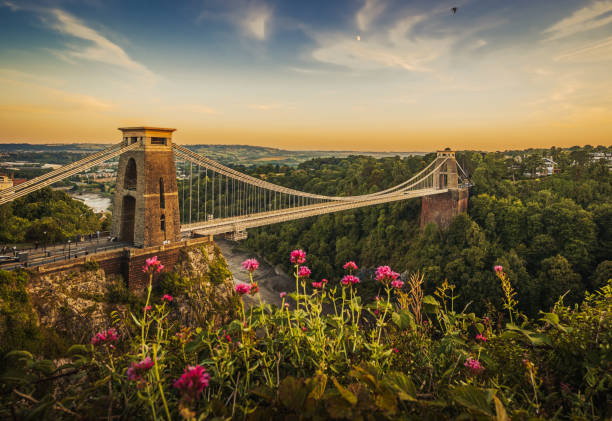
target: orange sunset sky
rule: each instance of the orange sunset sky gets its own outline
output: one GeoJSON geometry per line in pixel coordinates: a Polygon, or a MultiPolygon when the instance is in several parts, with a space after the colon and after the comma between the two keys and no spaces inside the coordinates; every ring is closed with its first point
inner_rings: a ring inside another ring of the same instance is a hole
{"type": "Polygon", "coordinates": [[[119,126],[148,125],[178,128],[173,137],[179,143],[247,144],[292,149],[364,150],[375,151],[429,151],[448,146],[458,149],[503,150],[513,148],[612,144],[612,1],[401,1],[381,0],[292,2],[231,0],[225,1],[138,2],[104,1],[0,1],[0,142],[66,143],[73,142],[111,143],[120,140],[119,126]]]}

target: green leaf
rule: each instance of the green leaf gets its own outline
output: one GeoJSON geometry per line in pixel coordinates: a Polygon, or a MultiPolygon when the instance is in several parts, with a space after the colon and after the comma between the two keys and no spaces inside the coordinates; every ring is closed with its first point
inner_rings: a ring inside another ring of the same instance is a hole
{"type": "Polygon", "coordinates": [[[436,299],[432,296],[430,295],[426,295],[428,296],[423,297],[423,301],[422,299],[424,311],[427,313],[436,313],[440,305],[436,299]]]}
{"type": "Polygon", "coordinates": [[[303,380],[289,376],[284,379],[279,386],[278,393],[280,402],[286,407],[295,411],[298,411],[302,409],[307,396],[307,388],[306,388],[303,380]]]}
{"type": "Polygon", "coordinates": [[[67,351],[67,355],[86,355],[90,353],[90,348],[85,345],[79,344],[75,344],[70,347],[67,351]]]}
{"type": "Polygon", "coordinates": [[[470,385],[466,385],[464,386],[456,386],[451,391],[451,395],[456,402],[470,410],[482,415],[493,417],[495,416],[491,409],[491,404],[496,393],[496,389],[483,389],[470,385]]]}
{"type": "Polygon", "coordinates": [[[496,417],[497,421],[508,421],[508,416],[504,406],[500,399],[496,396],[494,396],[494,400],[496,412],[496,417]]]}
{"type": "Polygon", "coordinates": [[[16,351],[11,351],[6,354],[6,358],[14,358],[22,360],[33,360],[34,358],[32,354],[30,352],[22,350],[14,350],[16,351]]]}
{"type": "Polygon", "coordinates": [[[403,401],[417,401],[416,393],[417,395],[417,390],[415,386],[410,377],[401,372],[392,372],[387,374],[385,382],[396,392],[399,399],[403,401]]]}
{"type": "Polygon", "coordinates": [[[308,397],[317,400],[321,399],[325,391],[326,386],[327,382],[327,375],[320,371],[316,371],[318,372],[309,380],[309,385],[311,388],[310,394],[309,392],[308,397]]]}
{"type": "Polygon", "coordinates": [[[412,314],[407,310],[400,310],[402,311],[392,313],[392,320],[397,326],[400,330],[405,330],[409,328],[412,330],[416,330],[416,326],[412,314]]]}
{"type": "Polygon", "coordinates": [[[560,324],[559,316],[555,313],[551,313],[539,312],[544,316],[539,319],[539,320],[545,322],[547,322],[559,330],[565,333],[567,331],[566,327],[560,324]]]}
{"type": "Polygon", "coordinates": [[[338,391],[344,399],[352,405],[355,405],[357,402],[357,397],[350,391],[341,385],[339,383],[334,376],[333,378],[332,376],[332,380],[338,391]]]}

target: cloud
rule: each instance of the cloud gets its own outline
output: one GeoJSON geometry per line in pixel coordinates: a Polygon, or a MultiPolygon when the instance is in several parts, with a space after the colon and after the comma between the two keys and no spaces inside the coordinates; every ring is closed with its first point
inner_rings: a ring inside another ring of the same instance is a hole
{"type": "Polygon", "coordinates": [[[67,45],[68,49],[59,51],[49,50],[56,56],[70,62],[74,59],[79,59],[100,62],[125,69],[136,73],[150,81],[157,78],[147,67],[130,57],[122,48],[97,31],[87,26],[76,17],[60,9],[52,9],[35,6],[18,6],[11,2],[5,0],[2,5],[9,8],[13,11],[23,10],[39,14],[46,25],[57,32],[86,42],[89,45],[67,45]]]}
{"type": "Polygon", "coordinates": [[[90,42],[90,45],[82,47],[78,46],[70,46],[68,50],[64,52],[66,56],[105,63],[139,73],[149,79],[155,79],[154,75],[147,67],[131,58],[121,47],[114,43],[104,36],[84,24],[73,16],[59,9],[51,9],[48,14],[52,19],[49,23],[51,28],[66,35],[90,42]]]}
{"type": "Polygon", "coordinates": [[[569,16],[556,23],[542,32],[549,35],[548,40],[556,40],[601,27],[612,22],[612,1],[597,1],[588,6],[578,10],[569,16]]]}
{"type": "Polygon", "coordinates": [[[357,13],[355,18],[356,24],[359,29],[363,31],[367,31],[369,29],[370,25],[384,10],[386,6],[382,1],[378,0],[366,0],[363,6],[357,13]]]}
{"type": "Polygon", "coordinates": [[[427,65],[446,52],[454,41],[453,37],[449,36],[441,38],[418,37],[413,32],[415,25],[428,17],[420,15],[409,15],[398,20],[388,29],[383,28],[376,31],[366,38],[358,41],[352,36],[345,34],[322,34],[314,33],[313,36],[319,45],[312,53],[312,57],[318,61],[360,70],[373,70],[381,68],[398,68],[406,70],[423,72],[433,70],[427,65]]]}
{"type": "Polygon", "coordinates": [[[576,62],[590,62],[607,61],[612,60],[612,36],[594,43],[591,43],[580,48],[567,52],[555,57],[555,61],[576,62]]]}
{"type": "Polygon", "coordinates": [[[257,5],[247,10],[245,15],[240,20],[240,25],[245,33],[249,36],[258,40],[265,40],[269,32],[269,22],[272,16],[271,9],[265,5],[257,5]]]}

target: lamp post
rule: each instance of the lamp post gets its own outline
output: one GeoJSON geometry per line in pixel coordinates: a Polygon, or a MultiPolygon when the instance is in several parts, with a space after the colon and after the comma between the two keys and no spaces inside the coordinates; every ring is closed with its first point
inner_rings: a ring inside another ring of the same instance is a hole
{"type": "Polygon", "coordinates": [[[70,250],[71,240],[68,240],[68,259],[70,259],[70,252],[71,254],[70,250]]]}
{"type": "Polygon", "coordinates": [[[45,231],[43,232],[44,236],[44,242],[43,251],[45,255],[46,253],[47,237],[47,231],[45,231]]]}

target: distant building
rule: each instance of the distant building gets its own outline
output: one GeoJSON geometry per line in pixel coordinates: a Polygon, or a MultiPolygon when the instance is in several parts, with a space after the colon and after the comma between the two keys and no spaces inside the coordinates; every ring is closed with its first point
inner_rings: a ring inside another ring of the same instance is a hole
{"type": "Polygon", "coordinates": [[[13,187],[13,181],[8,175],[0,174],[0,190],[4,190],[13,187]]]}

